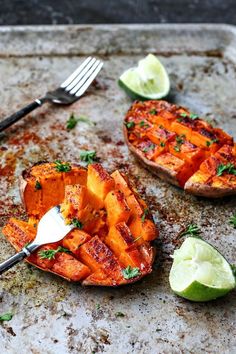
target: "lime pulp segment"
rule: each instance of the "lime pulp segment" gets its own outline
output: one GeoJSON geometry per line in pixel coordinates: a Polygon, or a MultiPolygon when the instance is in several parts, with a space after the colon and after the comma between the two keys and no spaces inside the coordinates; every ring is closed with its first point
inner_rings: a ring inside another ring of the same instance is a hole
{"type": "Polygon", "coordinates": [[[235,279],[230,265],[222,255],[213,247],[210,244],[199,238],[191,237],[187,238],[179,249],[175,251],[173,256],[174,260],[170,273],[170,277],[169,278],[171,287],[173,291],[187,298],[199,301],[203,301],[215,298],[223,295],[235,287],[235,279]],[[205,296],[207,299],[203,300],[205,296]],[[194,294],[195,291],[198,295],[194,294]]]}
{"type": "Polygon", "coordinates": [[[168,75],[163,65],[153,54],[148,54],[144,59],[140,60],[137,67],[129,69],[122,74],[119,80],[120,86],[124,88],[128,94],[134,98],[153,99],[159,99],[165,97],[169,93],[170,87],[170,83],[168,75]]]}

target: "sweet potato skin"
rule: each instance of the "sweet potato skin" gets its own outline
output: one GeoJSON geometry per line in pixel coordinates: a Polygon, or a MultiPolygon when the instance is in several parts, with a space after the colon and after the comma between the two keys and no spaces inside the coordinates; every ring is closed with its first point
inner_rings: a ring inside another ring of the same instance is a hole
{"type": "MultiPolygon", "coordinates": [[[[203,178],[198,172],[201,165],[211,157],[217,156],[221,149],[225,146],[224,159],[221,155],[221,163],[226,163],[230,161],[236,169],[236,156],[235,151],[233,160],[229,151],[234,145],[233,138],[219,128],[214,128],[208,123],[197,117],[190,118],[191,116],[190,112],[185,108],[173,105],[163,101],[147,101],[143,102],[134,102],[127,114],[124,123],[123,130],[125,142],[130,150],[141,163],[149,170],[160,178],[174,185],[185,189],[186,192],[199,196],[210,198],[216,198],[236,194],[234,182],[228,184],[227,179],[219,180],[216,175],[217,171],[213,173],[211,181],[204,182],[203,178]],[[152,125],[144,131],[140,126],[140,118],[148,125],[151,121],[152,125]],[[166,132],[164,137],[170,137],[169,141],[160,140],[160,131],[166,132]],[[134,127],[127,128],[127,122],[134,122],[134,127]],[[179,167],[175,158],[180,160],[179,167]],[[144,139],[151,139],[151,143],[149,141],[144,139]],[[159,132],[156,134],[155,129],[159,132]],[[165,156],[166,162],[163,161],[165,156]]],[[[206,172],[209,172],[210,165],[208,167],[206,172]]]]}
{"type": "MultiPolygon", "coordinates": [[[[85,285],[119,286],[134,282],[151,272],[153,260],[153,247],[149,242],[154,238],[152,229],[155,225],[149,219],[139,223],[138,232],[143,231],[143,235],[136,240],[130,230],[130,224],[137,218],[141,219],[147,206],[145,202],[140,198],[135,188],[131,185],[126,177],[118,171],[113,172],[114,178],[107,173],[101,166],[91,166],[92,171],[95,175],[95,179],[91,179],[100,187],[96,189],[91,188],[91,183],[87,183],[87,173],[82,173],[81,184],[78,184],[76,178],[71,186],[63,182],[64,187],[62,208],[69,223],[73,222],[73,217],[78,223],[75,228],[59,242],[42,246],[25,260],[43,270],[56,274],[70,281],[80,282],[85,285]],[[140,274],[134,278],[125,279],[123,271],[128,266],[140,268],[140,274]],[[142,249],[147,243],[146,255],[142,249]],[[43,254],[42,251],[50,251],[55,251],[43,254]]],[[[3,229],[3,233],[17,250],[22,249],[26,243],[31,242],[36,234],[39,215],[36,205],[35,214],[30,213],[28,222],[11,218],[3,229]]],[[[51,173],[52,165],[38,166],[34,175],[38,176],[41,167],[45,174],[51,173]]],[[[52,186],[45,187],[46,181],[53,182],[53,180],[41,174],[37,179],[44,180],[42,187],[49,190],[52,186]]],[[[24,181],[31,176],[25,176],[24,181]]],[[[155,230],[155,237],[158,235],[155,230]]]]}

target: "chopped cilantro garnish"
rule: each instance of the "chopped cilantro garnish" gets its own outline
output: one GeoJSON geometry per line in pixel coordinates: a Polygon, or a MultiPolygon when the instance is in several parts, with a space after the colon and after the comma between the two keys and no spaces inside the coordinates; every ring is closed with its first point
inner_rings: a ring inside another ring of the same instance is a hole
{"type": "Polygon", "coordinates": [[[221,176],[224,172],[228,172],[226,173],[231,174],[236,175],[236,170],[234,164],[230,163],[226,163],[228,164],[220,164],[217,168],[217,176],[221,176]]]}
{"type": "Polygon", "coordinates": [[[88,118],[84,116],[82,116],[76,117],[74,113],[71,113],[71,114],[68,120],[67,119],[66,127],[68,130],[72,130],[78,123],[78,122],[82,122],[86,123],[90,125],[95,125],[95,123],[93,122],[88,118]]]}
{"type": "Polygon", "coordinates": [[[129,129],[134,128],[135,124],[135,122],[131,121],[127,122],[124,123],[127,128],[129,129]]]}
{"type": "Polygon", "coordinates": [[[83,225],[81,221],[79,219],[75,218],[74,217],[71,221],[71,224],[77,228],[80,229],[82,229],[83,225]]]}
{"type": "Polygon", "coordinates": [[[150,114],[155,115],[157,114],[157,110],[155,109],[151,109],[149,112],[150,114]]]}
{"type": "Polygon", "coordinates": [[[199,118],[198,117],[198,115],[191,113],[189,117],[194,120],[195,119],[199,118]]]}
{"type": "Polygon", "coordinates": [[[176,152],[180,152],[181,147],[179,145],[176,145],[175,144],[174,149],[176,152]]]}
{"type": "Polygon", "coordinates": [[[180,135],[175,138],[177,144],[174,146],[174,150],[177,152],[180,152],[181,148],[181,146],[184,142],[185,135],[183,134],[180,135]]]}
{"type": "Polygon", "coordinates": [[[37,179],[35,185],[35,190],[41,190],[42,188],[42,187],[39,181],[37,179]]]}
{"type": "Polygon", "coordinates": [[[56,160],[55,163],[55,169],[59,172],[69,172],[71,169],[71,167],[69,163],[67,162],[63,163],[59,160],[56,160]]]}
{"type": "Polygon", "coordinates": [[[52,249],[42,250],[39,251],[38,254],[41,259],[47,259],[51,260],[55,258],[55,255],[59,252],[70,253],[70,251],[66,248],[59,246],[56,250],[52,249]]]}
{"type": "Polygon", "coordinates": [[[155,144],[151,144],[147,147],[146,147],[141,151],[146,152],[147,152],[155,149],[156,145],[155,144]]]}
{"type": "Polygon", "coordinates": [[[96,151],[95,150],[85,151],[87,150],[82,150],[80,153],[80,157],[81,161],[87,162],[87,164],[90,164],[97,160],[96,154],[96,151]]]}
{"type": "Polygon", "coordinates": [[[10,321],[12,319],[13,315],[12,313],[6,313],[2,315],[0,315],[0,320],[1,322],[6,321],[10,321]]]}
{"type": "Polygon", "coordinates": [[[139,268],[137,267],[132,268],[131,266],[127,266],[126,268],[122,270],[123,277],[126,279],[131,279],[136,277],[140,275],[141,273],[139,268]]]}
{"type": "Polygon", "coordinates": [[[144,222],[147,215],[148,215],[149,211],[147,208],[145,208],[143,214],[141,218],[141,221],[144,222]]]}
{"type": "Polygon", "coordinates": [[[165,143],[164,142],[160,142],[160,146],[163,147],[165,147],[165,143]]]}
{"type": "Polygon", "coordinates": [[[235,228],[236,228],[236,214],[235,214],[229,219],[229,223],[235,228]]]}
{"type": "Polygon", "coordinates": [[[188,116],[187,113],[181,113],[180,116],[183,117],[187,117],[188,116]]]}
{"type": "Polygon", "coordinates": [[[206,146],[208,146],[208,147],[212,145],[213,143],[217,143],[220,141],[217,139],[213,139],[209,141],[206,141],[206,146]]]}
{"type": "Polygon", "coordinates": [[[196,224],[189,224],[179,235],[179,237],[188,236],[193,236],[198,237],[201,232],[199,228],[196,224]]]}
{"type": "Polygon", "coordinates": [[[115,317],[125,317],[125,314],[119,311],[115,313],[115,317]]]}
{"type": "Polygon", "coordinates": [[[149,126],[146,122],[142,120],[139,124],[140,127],[143,128],[148,128],[149,126]]]}

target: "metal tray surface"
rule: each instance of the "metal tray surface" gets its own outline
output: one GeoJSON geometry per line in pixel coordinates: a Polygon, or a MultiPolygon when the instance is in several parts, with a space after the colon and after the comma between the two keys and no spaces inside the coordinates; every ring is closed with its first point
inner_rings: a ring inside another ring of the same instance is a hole
{"type": "MultiPolygon", "coordinates": [[[[236,246],[235,240],[236,232],[229,224],[228,220],[236,210],[236,199],[232,197],[218,200],[208,200],[187,195],[183,191],[160,180],[144,169],[129,152],[123,141],[122,120],[132,101],[117,87],[117,79],[124,70],[134,65],[148,52],[153,52],[161,58],[171,77],[171,88],[170,101],[185,105],[192,111],[212,120],[236,138],[236,28],[225,25],[100,25],[92,26],[0,27],[0,94],[1,100],[0,117],[6,116],[58,84],[90,53],[104,59],[105,65],[96,83],[83,98],[70,107],[58,107],[47,105],[34,112],[0,136],[0,197],[1,205],[0,212],[1,226],[11,216],[24,217],[24,212],[19,200],[18,177],[22,170],[41,160],[62,159],[79,162],[79,150],[84,149],[95,149],[104,166],[111,171],[118,168],[127,173],[145,196],[160,230],[160,239],[156,242],[158,250],[153,273],[134,285],[117,288],[104,288],[82,287],[36,269],[24,263],[5,273],[0,279],[0,313],[13,312],[14,316],[11,321],[0,324],[0,352],[5,354],[26,353],[40,354],[91,353],[109,353],[113,354],[142,353],[236,353],[236,300],[235,291],[224,298],[208,303],[191,303],[176,296],[171,292],[168,282],[168,276],[171,265],[171,255],[176,245],[175,238],[181,228],[191,222],[198,224],[202,229],[204,237],[219,249],[230,262],[235,262],[236,246]],[[93,127],[81,123],[69,133],[64,126],[71,112],[88,117],[97,124],[93,127]],[[117,312],[122,312],[124,317],[117,316],[117,312]]],[[[11,255],[15,252],[1,234],[0,261],[11,255]]]]}

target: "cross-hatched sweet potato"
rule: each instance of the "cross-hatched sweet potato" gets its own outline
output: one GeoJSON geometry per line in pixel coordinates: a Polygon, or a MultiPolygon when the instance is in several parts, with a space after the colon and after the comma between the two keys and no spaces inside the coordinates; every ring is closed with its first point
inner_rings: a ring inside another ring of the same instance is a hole
{"type": "Polygon", "coordinates": [[[87,170],[83,167],[73,163],[67,163],[65,170],[69,170],[66,172],[62,172],[58,171],[56,162],[50,163],[39,163],[31,167],[30,169],[23,171],[19,181],[20,193],[22,201],[29,216],[35,216],[38,218],[42,217],[50,208],[61,203],[63,201],[65,194],[65,186],[71,184],[76,184],[85,185],[87,180],[87,170]]]}
{"type": "Polygon", "coordinates": [[[236,169],[236,156],[233,138],[220,128],[215,128],[209,123],[191,112],[187,109],[164,101],[151,101],[135,102],[131,107],[127,113],[124,120],[124,137],[129,148],[145,167],[162,179],[168,182],[184,189],[191,194],[215,198],[236,193],[234,178],[236,169]],[[223,176],[219,176],[219,165],[230,164],[227,168],[223,168],[223,176]]]}
{"type": "Polygon", "coordinates": [[[54,170],[55,165],[46,163],[37,166],[33,169],[34,179],[31,175],[28,181],[31,186],[24,196],[26,196],[25,204],[29,213],[29,218],[28,222],[11,218],[3,229],[3,233],[15,248],[19,250],[34,239],[41,213],[55,204],[61,203],[61,210],[66,222],[74,225],[74,229],[70,232],[59,242],[42,246],[25,260],[41,269],[58,275],[70,281],[78,281],[85,285],[116,286],[134,282],[151,272],[154,259],[154,248],[151,242],[158,233],[144,200],[140,198],[134,186],[129,182],[128,178],[119,171],[114,171],[111,176],[100,164],[89,165],[88,171],[73,164],[68,168],[67,162],[60,168],[68,170],[61,172],[54,170]],[[32,201],[28,202],[28,193],[36,181],[41,181],[36,190],[42,194],[38,205],[38,199],[33,196],[32,201]],[[138,268],[134,276],[125,276],[126,269],[138,268]],[[73,169],[75,165],[79,176],[73,171],[73,176],[69,178],[67,174],[73,169]],[[50,190],[50,195],[43,195],[50,190]],[[46,205],[41,203],[45,200],[46,205]]]}

